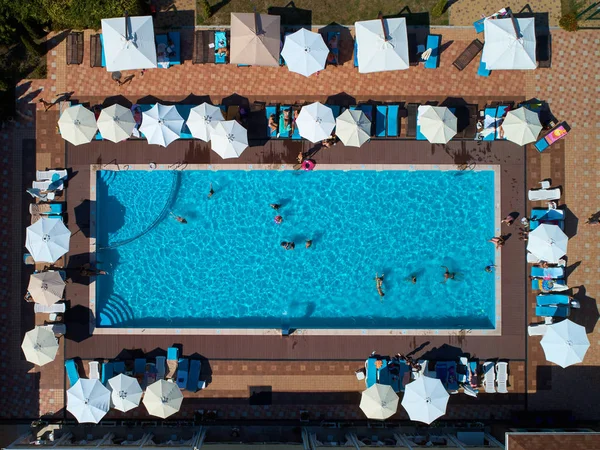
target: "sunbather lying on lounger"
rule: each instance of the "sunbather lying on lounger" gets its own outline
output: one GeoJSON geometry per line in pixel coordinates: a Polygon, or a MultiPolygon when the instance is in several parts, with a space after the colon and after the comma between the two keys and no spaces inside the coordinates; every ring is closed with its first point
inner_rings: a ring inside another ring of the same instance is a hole
{"type": "Polygon", "coordinates": [[[283,120],[284,126],[286,130],[291,130],[292,121],[290,115],[290,111],[289,109],[285,109],[284,111],[283,109],[283,120]]]}
{"type": "Polygon", "coordinates": [[[269,120],[268,125],[272,132],[277,132],[278,126],[277,119],[274,113],[269,116],[269,120]]]}

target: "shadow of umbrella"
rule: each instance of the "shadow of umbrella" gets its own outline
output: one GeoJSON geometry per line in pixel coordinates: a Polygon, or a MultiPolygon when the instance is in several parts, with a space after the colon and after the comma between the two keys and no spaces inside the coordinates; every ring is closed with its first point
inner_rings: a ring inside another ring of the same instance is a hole
{"type": "Polygon", "coordinates": [[[102,107],[104,108],[117,104],[123,106],[127,108],[131,108],[132,104],[132,102],[122,95],[114,95],[116,96],[111,96],[106,98],[102,103],[102,107]]]}
{"type": "Polygon", "coordinates": [[[457,133],[460,133],[468,127],[470,122],[470,114],[468,109],[467,102],[463,98],[453,97],[448,97],[439,105],[441,106],[450,108],[454,108],[454,114],[457,118],[457,133]]]}
{"type": "Polygon", "coordinates": [[[201,95],[189,94],[189,95],[178,103],[182,104],[198,106],[204,103],[212,104],[212,101],[209,95],[201,95]]]}
{"type": "Polygon", "coordinates": [[[329,96],[326,101],[326,104],[345,106],[347,107],[349,106],[356,105],[356,98],[350,95],[345,92],[342,92],[337,94],[329,96]]]}
{"type": "Polygon", "coordinates": [[[458,347],[452,346],[448,344],[443,344],[440,348],[436,347],[426,352],[419,357],[421,359],[434,360],[447,361],[451,361],[458,360],[461,355],[462,357],[464,353],[462,349],[458,347]]]}
{"type": "Polygon", "coordinates": [[[90,323],[95,321],[95,318],[92,312],[89,308],[82,305],[77,305],[71,308],[67,308],[64,316],[67,330],[65,337],[67,339],[76,342],[81,342],[91,337],[90,328],[90,323]]]}
{"type": "Polygon", "coordinates": [[[222,99],[221,104],[226,107],[233,106],[241,106],[245,107],[249,109],[249,99],[240,95],[236,93],[235,93],[231,95],[222,99]]]}
{"type": "Polygon", "coordinates": [[[580,303],[580,308],[572,308],[570,319],[574,322],[585,327],[587,334],[592,334],[600,316],[596,302],[596,299],[592,298],[587,295],[585,286],[580,286],[577,293],[572,297],[580,303]]]}
{"type": "Polygon", "coordinates": [[[92,203],[90,200],[87,199],[82,201],[79,205],[74,208],[75,217],[75,221],[77,226],[81,231],[86,238],[89,238],[91,234],[90,231],[90,214],[92,203]]]}

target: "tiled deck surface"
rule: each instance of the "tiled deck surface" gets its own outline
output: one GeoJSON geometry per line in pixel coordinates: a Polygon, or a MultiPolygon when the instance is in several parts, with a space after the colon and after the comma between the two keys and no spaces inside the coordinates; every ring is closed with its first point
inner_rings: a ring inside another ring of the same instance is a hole
{"type": "MultiPolygon", "coordinates": [[[[129,337],[119,342],[92,338],[78,342],[66,339],[56,362],[37,370],[25,362],[19,347],[23,333],[34,325],[32,307],[21,300],[27,276],[20,277],[24,225],[28,223],[23,187],[32,181],[37,157],[37,168],[75,166],[100,158],[103,163],[124,155],[113,145],[101,143],[71,149],[67,152],[55,129],[57,111],[37,114],[37,137],[25,115],[17,124],[1,131],[3,176],[8,176],[13,190],[3,198],[12,207],[1,209],[2,225],[1,244],[10,250],[10,260],[3,263],[0,276],[2,332],[2,394],[0,402],[3,417],[35,417],[39,414],[62,414],[64,398],[63,354],[88,358],[114,356],[123,348],[143,347],[147,351],[181,342],[186,354],[196,351],[209,358],[214,384],[183,405],[182,417],[188,417],[194,409],[216,407],[225,418],[296,418],[300,408],[334,419],[361,416],[357,409],[359,385],[352,374],[373,349],[385,355],[416,348],[429,341],[423,352],[445,344],[471,351],[479,357],[511,357],[511,393],[507,395],[482,395],[478,402],[460,394],[451,398],[448,417],[470,419],[507,418],[512,409],[572,409],[577,417],[598,419],[600,391],[589,387],[600,383],[600,339],[596,323],[598,315],[596,302],[600,285],[600,229],[584,225],[585,217],[600,209],[600,150],[595,142],[600,138],[600,31],[588,31],[571,34],[553,29],[553,68],[528,72],[495,72],[487,79],[476,77],[476,61],[459,73],[450,64],[475,36],[473,29],[433,29],[451,44],[441,55],[441,68],[427,71],[420,67],[401,72],[359,75],[350,62],[350,44],[342,47],[342,67],[329,68],[308,80],[281,69],[193,66],[188,60],[181,67],[137,73],[131,84],[118,88],[102,68],[89,69],[89,38],[86,34],[84,65],[66,67],[64,41],[51,50],[48,58],[49,80],[33,81],[26,94],[36,102],[40,96],[50,101],[56,93],[75,91],[74,98],[89,102],[120,94],[133,101],[148,95],[174,99],[193,94],[210,96],[214,103],[234,92],[255,99],[291,99],[299,101],[323,98],[345,91],[359,100],[373,99],[406,101],[409,97],[436,100],[451,96],[476,98],[480,104],[505,97],[524,98],[538,97],[549,102],[555,116],[569,123],[574,130],[562,143],[541,155],[529,147],[526,152],[526,170],[517,162],[514,145],[497,143],[490,149],[473,148],[473,143],[452,142],[450,150],[465,151],[506,166],[508,183],[502,182],[503,198],[515,198],[515,203],[502,208],[522,207],[525,194],[522,180],[526,175],[528,188],[547,177],[565,188],[562,199],[572,213],[567,228],[571,227],[568,257],[572,272],[568,279],[583,307],[572,319],[586,324],[592,345],[583,364],[565,370],[546,363],[537,338],[525,339],[525,324],[533,313],[531,292],[525,305],[524,248],[511,239],[503,250],[503,262],[516,261],[514,287],[522,293],[513,297],[504,292],[503,301],[515,308],[502,313],[508,339],[498,344],[468,336],[394,339],[378,338],[332,338],[321,347],[307,337],[273,338],[268,341],[215,337],[179,339],[152,337],[141,342],[129,337]],[[273,406],[249,406],[248,385],[261,380],[260,385],[273,385],[273,406]],[[246,364],[252,375],[244,380],[244,358],[259,359],[246,364]],[[293,376],[281,375],[290,365],[293,376]],[[35,91],[42,86],[45,90],[36,99],[35,91]],[[512,180],[511,170],[521,170],[512,180]],[[306,371],[296,368],[305,362],[306,371]]],[[[326,157],[352,162],[367,155],[368,162],[452,162],[443,148],[415,142],[371,143],[361,156],[350,152],[342,156],[338,145],[326,157]]],[[[167,151],[134,142],[132,149],[138,162],[206,161],[215,158],[202,144],[178,142],[167,151]]],[[[260,160],[292,161],[299,150],[268,142],[264,148],[253,148],[243,154],[243,161],[260,160]]],[[[76,204],[85,198],[84,180],[88,179],[83,172],[73,178],[67,195],[70,217],[76,204]]],[[[83,285],[68,286],[72,304],[85,303],[83,285]]],[[[82,233],[74,234],[72,256],[86,250],[82,233]]],[[[453,5],[452,20],[455,24],[457,7],[470,4],[464,0],[453,5]]],[[[189,46],[191,34],[186,38],[184,29],[183,43],[189,46]]],[[[461,22],[473,22],[466,15],[461,22]]]]}

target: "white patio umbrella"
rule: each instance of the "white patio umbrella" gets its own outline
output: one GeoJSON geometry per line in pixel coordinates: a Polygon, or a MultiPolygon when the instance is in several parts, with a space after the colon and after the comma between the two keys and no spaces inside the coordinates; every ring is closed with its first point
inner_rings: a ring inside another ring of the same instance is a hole
{"type": "Polygon", "coordinates": [[[309,105],[302,107],[300,112],[296,121],[300,135],[304,138],[314,143],[324,140],[330,136],[336,124],[332,110],[328,107],[318,102],[316,102],[309,105]]]}
{"type": "Polygon", "coordinates": [[[484,45],[481,59],[488,70],[517,70],[536,69],[536,43],[534,18],[505,18],[503,19],[484,20],[484,45]]]}
{"type": "Polygon", "coordinates": [[[390,19],[380,19],[355,22],[358,66],[360,73],[365,73],[398,70],[404,70],[409,68],[409,57],[406,18],[392,18],[390,19]]]}
{"type": "Polygon", "coordinates": [[[69,246],[71,233],[60,219],[41,218],[26,229],[26,241],[25,246],[36,262],[48,262],[52,263],[56,261],[69,250],[69,246]]]}
{"type": "Polygon", "coordinates": [[[548,326],[541,342],[547,360],[555,363],[564,368],[574,364],[582,362],[590,344],[585,328],[567,319],[548,326]]]}
{"type": "Polygon", "coordinates": [[[63,111],[59,119],[58,124],[62,138],[74,145],[79,145],[91,142],[97,131],[97,126],[94,113],[82,105],[76,105],[70,107],[63,111]]]}
{"type": "Polygon", "coordinates": [[[561,230],[559,226],[551,224],[542,224],[529,233],[528,240],[527,250],[541,260],[551,263],[557,263],[559,259],[567,253],[568,239],[565,233],[561,230]]]}
{"type": "Polygon", "coordinates": [[[120,105],[116,104],[103,109],[97,121],[98,128],[103,138],[115,142],[119,142],[128,139],[131,135],[135,126],[135,121],[131,110],[120,105]]]}
{"type": "Polygon", "coordinates": [[[110,391],[97,379],[90,379],[80,378],[67,392],[67,411],[74,415],[79,423],[97,423],[105,416],[109,409],[110,405],[110,391]]]}
{"type": "Polygon", "coordinates": [[[208,143],[211,139],[210,135],[212,127],[214,127],[218,121],[223,121],[224,119],[221,109],[207,103],[202,103],[202,104],[191,109],[186,124],[190,131],[193,137],[200,139],[208,143]]]}
{"type": "Polygon", "coordinates": [[[158,103],[149,110],[142,113],[142,122],[140,129],[150,144],[154,144],[166,147],[180,136],[184,121],[174,105],[163,105],[158,103]]]}
{"type": "Polygon", "coordinates": [[[430,143],[447,143],[457,134],[457,117],[446,107],[439,107],[427,105],[422,105],[418,107],[418,122],[421,132],[430,143]]]}
{"type": "Polygon", "coordinates": [[[524,107],[508,112],[502,124],[504,135],[507,139],[519,145],[524,145],[536,141],[540,132],[542,129],[538,114],[524,107]]]}
{"type": "Polygon", "coordinates": [[[183,395],[176,384],[168,382],[164,380],[160,380],[147,387],[143,402],[149,414],[162,418],[166,418],[179,411],[183,400],[183,395]]]}
{"type": "Polygon", "coordinates": [[[28,287],[28,291],[36,303],[49,306],[62,299],[65,287],[65,283],[58,271],[33,273],[30,277],[30,281],[28,287]]]}
{"type": "Polygon", "coordinates": [[[323,40],[321,34],[309,31],[303,28],[296,32],[285,37],[285,40],[281,55],[284,59],[289,70],[303,75],[307,77],[314,73],[324,69],[329,51],[329,49],[323,40]]]}
{"type": "Polygon", "coordinates": [[[217,153],[221,158],[226,159],[239,157],[248,146],[247,130],[235,120],[219,121],[211,128],[210,136],[211,138],[211,149],[217,153]]]}
{"type": "Polygon", "coordinates": [[[123,374],[119,374],[108,381],[111,391],[111,400],[114,408],[122,412],[126,412],[139,406],[142,395],[142,390],[138,381],[134,378],[123,374]]]}
{"type": "Polygon", "coordinates": [[[341,141],[347,146],[361,147],[361,146],[370,139],[371,125],[370,121],[362,111],[347,109],[336,119],[336,134],[341,141]]]}
{"type": "Polygon", "coordinates": [[[406,385],[405,393],[401,404],[408,413],[411,420],[417,421],[429,424],[439,417],[445,414],[447,405],[449,398],[449,394],[440,380],[425,376],[421,376],[414,381],[406,385]]]}
{"type": "Polygon", "coordinates": [[[376,383],[369,388],[362,392],[360,406],[361,409],[369,419],[384,420],[396,413],[398,405],[399,398],[392,388],[391,386],[376,383]]]}
{"type": "Polygon", "coordinates": [[[125,17],[101,19],[103,46],[106,62],[106,69],[110,72],[128,70],[156,68],[157,64],[156,46],[154,33],[153,20],[151,16],[140,16],[136,17],[125,17]]]}
{"type": "Polygon", "coordinates": [[[38,326],[26,333],[21,347],[25,355],[27,361],[37,365],[42,366],[54,360],[58,350],[58,342],[53,331],[47,328],[38,326]]]}

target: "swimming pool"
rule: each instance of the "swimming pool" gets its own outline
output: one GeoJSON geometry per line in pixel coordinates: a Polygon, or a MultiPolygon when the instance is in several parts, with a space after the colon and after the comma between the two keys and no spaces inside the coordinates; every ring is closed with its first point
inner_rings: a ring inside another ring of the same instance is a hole
{"type": "Polygon", "coordinates": [[[98,267],[110,273],[96,278],[95,291],[96,328],[184,328],[419,329],[494,329],[496,320],[496,276],[483,270],[495,261],[494,246],[485,241],[494,235],[495,172],[491,170],[465,172],[433,170],[318,170],[311,172],[284,170],[227,170],[145,171],[96,171],[96,258],[98,267]],[[383,298],[377,293],[375,274],[384,274],[383,298]],[[294,251],[280,248],[281,241],[295,242],[294,251]],[[458,275],[444,283],[444,267],[458,275]],[[186,218],[187,224],[179,223],[170,213],[186,218]],[[278,213],[284,218],[280,225],[273,220],[278,213]],[[216,194],[208,199],[211,182],[216,194]],[[269,206],[273,203],[282,205],[277,212],[269,206]],[[312,240],[312,247],[305,248],[305,240],[312,240]],[[415,274],[417,283],[408,280],[415,274]]]}

